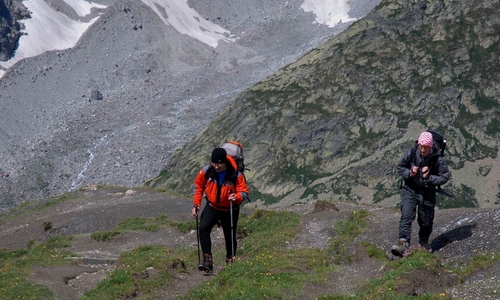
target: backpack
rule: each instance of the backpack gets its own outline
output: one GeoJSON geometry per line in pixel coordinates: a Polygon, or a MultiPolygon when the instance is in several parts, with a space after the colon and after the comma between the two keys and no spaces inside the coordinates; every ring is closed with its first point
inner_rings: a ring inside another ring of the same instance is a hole
{"type": "MultiPolygon", "coordinates": [[[[245,167],[244,161],[243,148],[242,144],[235,140],[228,140],[228,141],[222,144],[221,147],[225,149],[227,154],[228,155],[232,157],[235,161],[237,165],[237,169],[236,171],[241,173],[242,174],[245,181],[246,181],[246,178],[244,173],[245,169],[251,171],[245,167]]],[[[249,202],[251,202],[249,197],[247,195],[246,199],[249,202]]],[[[234,181],[234,185],[236,186],[236,184],[234,181]]]]}
{"type": "Polygon", "coordinates": [[[243,148],[242,144],[237,141],[233,140],[228,140],[228,141],[222,144],[221,147],[225,149],[227,153],[227,155],[231,156],[235,161],[237,165],[237,171],[238,171],[243,174],[245,170],[249,170],[245,168],[243,150],[243,148]]]}
{"type": "Polygon", "coordinates": [[[433,148],[434,150],[439,152],[440,154],[440,156],[444,157],[444,152],[446,148],[446,139],[444,139],[444,136],[436,131],[429,129],[426,131],[429,132],[432,134],[434,143],[433,146],[433,148]]]}

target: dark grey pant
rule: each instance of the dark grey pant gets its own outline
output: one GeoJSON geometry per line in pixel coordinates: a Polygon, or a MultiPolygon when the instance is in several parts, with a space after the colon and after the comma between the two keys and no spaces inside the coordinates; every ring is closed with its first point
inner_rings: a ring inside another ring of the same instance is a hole
{"type": "Polygon", "coordinates": [[[401,217],[399,225],[399,238],[405,238],[409,243],[411,239],[411,235],[412,223],[415,219],[418,212],[418,224],[420,228],[419,233],[420,242],[423,241],[428,241],[429,237],[432,232],[436,201],[436,192],[431,190],[425,190],[421,192],[419,190],[415,191],[407,186],[403,187],[401,202],[401,217]]]}
{"type": "Polygon", "coordinates": [[[220,211],[213,208],[207,204],[203,210],[200,219],[199,231],[200,235],[200,242],[203,253],[212,254],[211,232],[214,226],[220,221],[223,230],[226,248],[226,258],[232,258],[232,255],[235,255],[237,246],[236,239],[236,231],[239,214],[239,208],[233,207],[232,217],[233,215],[233,234],[231,237],[231,215],[230,211],[220,211]]]}

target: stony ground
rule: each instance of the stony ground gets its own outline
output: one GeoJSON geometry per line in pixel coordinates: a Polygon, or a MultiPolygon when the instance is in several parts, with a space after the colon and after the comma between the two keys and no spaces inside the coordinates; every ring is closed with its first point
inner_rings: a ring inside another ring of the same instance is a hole
{"type": "MultiPolygon", "coordinates": [[[[104,243],[90,239],[91,232],[110,230],[123,220],[134,216],[153,217],[161,213],[176,221],[190,221],[191,201],[147,189],[114,188],[93,190],[89,189],[77,192],[77,197],[46,208],[35,213],[17,216],[2,213],[0,221],[0,247],[12,249],[25,247],[29,241],[41,241],[53,235],[74,235],[75,239],[70,249],[79,257],[67,266],[54,268],[34,268],[31,281],[49,286],[57,295],[59,299],[75,299],[94,286],[117,264],[116,260],[121,253],[142,245],[197,246],[195,231],[183,234],[176,229],[166,227],[156,232],[127,233],[116,236],[104,243]],[[49,220],[53,226],[51,230],[45,231],[42,224],[49,220]]],[[[384,271],[385,263],[367,255],[359,243],[370,242],[383,250],[388,250],[395,238],[399,216],[398,210],[371,206],[363,206],[350,203],[336,203],[332,206],[322,206],[308,203],[283,206],[275,205],[266,209],[294,211],[302,216],[302,222],[299,232],[288,246],[292,248],[310,247],[324,249],[335,234],[334,223],[345,218],[354,210],[364,209],[370,212],[368,229],[348,246],[354,258],[352,262],[341,265],[341,272],[336,274],[324,285],[309,284],[304,287],[303,294],[294,299],[313,299],[315,295],[337,293],[355,295],[359,284],[378,276],[384,271]]],[[[435,229],[432,238],[432,247],[435,254],[446,264],[457,265],[480,253],[490,253],[498,249],[500,242],[500,209],[455,209],[437,211],[435,229]]],[[[400,292],[408,295],[447,290],[446,294],[461,299],[498,299],[500,276],[500,263],[477,272],[462,282],[442,269],[431,272],[422,270],[406,275],[407,285],[400,287],[400,292]]],[[[187,272],[175,272],[175,278],[165,289],[158,299],[172,299],[185,293],[198,284],[211,279],[195,269],[196,262],[187,266],[187,272]]],[[[214,247],[223,247],[222,233],[218,229],[214,233],[214,247]]],[[[243,208],[249,213],[257,206],[251,202],[243,208]]],[[[148,270],[144,276],[154,276],[154,270],[148,270]]],[[[215,263],[221,265],[221,258],[215,258],[215,263]]]]}

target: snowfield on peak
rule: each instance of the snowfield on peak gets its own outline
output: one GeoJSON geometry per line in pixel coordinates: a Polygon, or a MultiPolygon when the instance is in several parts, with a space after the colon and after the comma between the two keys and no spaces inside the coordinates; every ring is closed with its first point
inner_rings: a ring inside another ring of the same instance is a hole
{"type": "MultiPolygon", "coordinates": [[[[96,21],[98,17],[96,17],[87,22],[72,19],[66,15],[53,9],[48,3],[43,0],[32,0],[22,2],[31,12],[31,18],[22,21],[26,29],[24,31],[25,35],[20,36],[19,45],[14,56],[9,60],[5,62],[0,62],[0,66],[6,69],[23,59],[35,56],[51,50],[61,50],[70,48],[74,46],[86,30],[96,21]]],[[[88,15],[93,8],[106,8],[102,5],[91,4],[85,1],[65,0],[75,11],[78,15],[83,17],[88,15]]]]}
{"type": "MultiPolygon", "coordinates": [[[[63,13],[56,10],[43,0],[32,0],[22,2],[32,13],[31,18],[22,21],[25,27],[24,34],[19,41],[19,46],[12,58],[5,62],[0,62],[0,79],[8,68],[12,66],[20,60],[54,50],[62,50],[74,47],[80,38],[87,30],[102,14],[102,10],[109,6],[92,2],[77,0],[63,0],[81,18],[93,16],[90,21],[74,20],[63,13]],[[97,14],[93,12],[97,8],[97,14]]],[[[151,8],[163,21],[167,25],[171,26],[180,33],[188,35],[212,47],[216,47],[220,41],[229,42],[234,42],[237,37],[227,30],[203,17],[195,10],[189,6],[187,0],[140,0],[151,8]]],[[[307,12],[313,12],[316,16],[316,21],[331,27],[356,19],[348,16],[349,8],[348,0],[330,0],[326,1],[314,0],[305,0],[300,8],[307,12]]]]}
{"type": "Polygon", "coordinates": [[[316,21],[319,23],[324,24],[330,27],[333,27],[339,24],[357,20],[357,18],[353,18],[349,16],[349,12],[350,8],[348,1],[344,0],[328,0],[324,1],[318,0],[305,0],[301,7],[306,12],[310,11],[316,15],[316,21]]]}

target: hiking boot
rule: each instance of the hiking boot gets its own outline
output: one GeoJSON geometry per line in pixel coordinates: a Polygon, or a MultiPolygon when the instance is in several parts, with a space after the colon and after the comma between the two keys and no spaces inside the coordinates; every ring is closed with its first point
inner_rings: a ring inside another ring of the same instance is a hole
{"type": "Polygon", "coordinates": [[[234,258],[226,258],[225,264],[228,265],[228,264],[232,264],[234,262],[234,258]]]}
{"type": "Polygon", "coordinates": [[[213,268],[212,255],[207,253],[205,254],[204,255],[203,266],[211,271],[213,268]]]}
{"type": "Polygon", "coordinates": [[[429,244],[428,240],[422,239],[419,242],[419,247],[430,253],[432,253],[432,249],[430,245],[429,244]]]}
{"type": "Polygon", "coordinates": [[[398,256],[400,257],[404,256],[405,252],[409,249],[409,242],[404,238],[400,238],[397,244],[392,246],[391,251],[391,252],[394,256],[398,256]]]}

